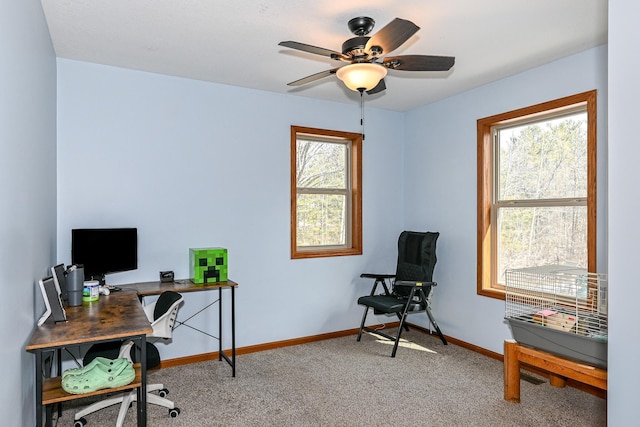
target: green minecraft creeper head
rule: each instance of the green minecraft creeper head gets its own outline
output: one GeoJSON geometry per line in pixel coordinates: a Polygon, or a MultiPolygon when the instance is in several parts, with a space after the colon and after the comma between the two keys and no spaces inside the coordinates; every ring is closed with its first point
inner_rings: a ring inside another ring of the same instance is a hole
{"type": "Polygon", "coordinates": [[[228,281],[228,270],[227,249],[223,248],[190,248],[190,278],[193,283],[200,284],[223,282],[228,281]]]}

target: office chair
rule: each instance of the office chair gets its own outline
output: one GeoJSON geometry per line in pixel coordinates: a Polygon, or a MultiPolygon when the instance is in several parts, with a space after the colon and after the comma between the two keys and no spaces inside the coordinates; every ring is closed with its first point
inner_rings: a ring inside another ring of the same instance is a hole
{"type": "Polygon", "coordinates": [[[405,231],[400,234],[398,242],[398,254],[396,274],[376,274],[364,273],[359,277],[374,279],[374,283],[370,295],[359,297],[358,305],[364,305],[365,309],[358,335],[357,341],[361,340],[363,331],[371,332],[384,337],[394,342],[391,357],[395,357],[400,338],[403,330],[410,330],[405,323],[408,314],[416,312],[425,312],[443,344],[447,346],[447,341],[441,332],[430,310],[431,299],[433,288],[438,283],[431,281],[436,262],[436,242],[439,236],[439,232],[417,232],[405,231]],[[368,328],[365,324],[369,308],[374,308],[374,314],[396,314],[400,321],[396,336],[391,336],[378,330],[368,328]],[[384,293],[376,294],[378,284],[382,285],[384,293]],[[388,279],[391,285],[391,292],[387,284],[388,279]]]}
{"type": "MultiPolygon", "coordinates": [[[[156,301],[143,307],[153,329],[152,333],[147,335],[147,338],[171,338],[179,306],[184,299],[178,292],[166,291],[160,295],[156,301]]],[[[74,419],[74,427],[82,427],[88,424],[84,416],[118,403],[121,404],[116,424],[117,427],[121,427],[127,412],[132,403],[137,400],[136,389],[99,401],[76,413],[74,419]]],[[[110,342],[93,345],[82,360],[85,366],[96,357],[100,356],[112,359],[123,357],[136,362],[133,340],[123,342],[110,342]]],[[[147,403],[154,404],[168,408],[170,417],[174,418],[179,415],[180,409],[175,407],[174,403],[166,398],[168,391],[162,384],[148,384],[147,389],[147,403]],[[158,394],[150,393],[157,390],[158,394]]],[[[147,368],[153,368],[160,364],[159,353],[154,344],[147,341],[146,351],[147,355],[147,368]]]]}

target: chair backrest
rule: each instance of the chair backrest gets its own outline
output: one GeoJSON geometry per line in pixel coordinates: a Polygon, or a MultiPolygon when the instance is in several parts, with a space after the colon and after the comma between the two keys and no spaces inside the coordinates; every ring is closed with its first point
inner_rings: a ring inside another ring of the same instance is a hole
{"type": "Polygon", "coordinates": [[[421,281],[428,282],[433,281],[433,273],[437,259],[436,254],[436,242],[439,236],[439,232],[423,232],[403,231],[400,236],[398,242],[398,256],[396,274],[396,280],[405,281],[421,281]]]}
{"type": "Polygon", "coordinates": [[[172,332],[177,316],[179,306],[183,299],[181,294],[171,291],[164,291],[158,298],[154,304],[153,313],[153,320],[152,325],[153,329],[153,333],[148,336],[152,337],[171,338],[172,332]]]}
{"type": "Polygon", "coordinates": [[[177,301],[181,300],[183,298],[179,293],[171,291],[165,291],[161,293],[156,302],[153,314],[153,320],[157,320],[158,318],[162,316],[169,311],[172,305],[177,301]]]}

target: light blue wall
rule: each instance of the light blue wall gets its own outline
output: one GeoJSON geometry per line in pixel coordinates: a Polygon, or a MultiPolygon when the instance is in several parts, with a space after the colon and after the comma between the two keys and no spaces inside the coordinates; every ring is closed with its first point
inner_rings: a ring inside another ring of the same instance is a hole
{"type": "Polygon", "coordinates": [[[610,284],[609,316],[608,426],[629,426],[638,424],[638,385],[640,381],[640,365],[637,358],[640,353],[640,338],[637,328],[638,303],[640,299],[640,287],[638,283],[638,243],[640,239],[640,228],[638,218],[640,210],[640,168],[637,163],[640,158],[640,145],[638,141],[638,101],[640,97],[640,84],[637,71],[640,67],[640,56],[638,52],[638,33],[637,18],[640,14],[640,3],[622,0],[609,0],[609,7],[609,127],[609,210],[608,233],[609,276],[610,284]]]}
{"type": "MultiPolygon", "coordinates": [[[[364,256],[291,260],[289,252],[290,220],[290,125],[296,125],[359,132],[360,105],[339,104],[79,62],[58,59],[58,216],[58,261],[70,263],[70,229],[80,227],[136,226],[139,234],[139,268],[135,271],[107,276],[110,283],[157,280],[159,270],[174,270],[178,278],[188,277],[188,251],[190,247],[226,247],[229,252],[229,277],[240,284],[237,294],[237,343],[239,347],[353,328],[359,324],[361,309],[355,304],[356,296],[368,292],[369,283],[357,277],[363,271],[393,271],[395,262],[395,241],[402,228],[402,173],[385,173],[401,170],[404,136],[402,114],[366,108],[366,138],[363,149],[364,161],[364,256]]],[[[168,358],[213,351],[215,343],[185,328],[175,334],[174,344],[161,349],[162,356],[168,358]]],[[[180,316],[186,318],[214,297],[213,293],[187,294],[180,316]]],[[[215,321],[214,314],[196,316],[194,326],[202,327],[215,321]]]]}
{"type": "Polygon", "coordinates": [[[599,271],[606,272],[606,202],[607,148],[606,127],[607,49],[603,46],[583,52],[435,103],[407,112],[405,119],[405,159],[406,175],[404,216],[406,228],[416,228],[427,219],[431,228],[442,232],[438,244],[438,261],[435,276],[439,283],[434,296],[434,314],[445,334],[501,354],[504,338],[511,338],[510,329],[503,323],[504,301],[476,295],[476,268],[477,134],[476,127],[478,119],[593,89],[598,89],[598,215],[599,271]]]}
{"type": "Polygon", "coordinates": [[[0,412],[4,426],[31,426],[35,425],[34,394],[34,356],[23,351],[36,319],[42,313],[43,305],[40,293],[35,292],[38,280],[45,275],[55,257],[56,245],[56,204],[55,200],[56,158],[55,144],[56,136],[56,71],[55,57],[39,0],[0,1],[0,55],[2,62],[0,70],[0,290],[2,297],[0,316],[0,379],[0,412]]]}

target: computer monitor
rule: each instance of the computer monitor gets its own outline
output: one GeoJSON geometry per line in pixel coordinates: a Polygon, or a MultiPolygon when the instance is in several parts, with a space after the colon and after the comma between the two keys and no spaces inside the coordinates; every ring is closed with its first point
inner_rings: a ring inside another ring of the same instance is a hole
{"type": "Polygon", "coordinates": [[[101,285],[105,285],[103,277],[107,274],[137,269],[137,228],[98,228],[94,229],[72,229],[72,263],[84,267],[85,280],[99,280],[101,285]]]}

